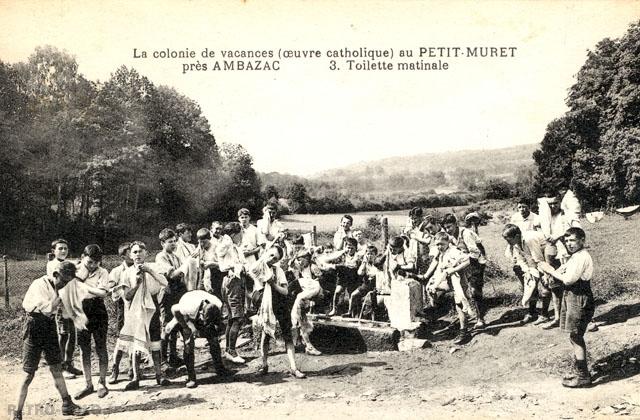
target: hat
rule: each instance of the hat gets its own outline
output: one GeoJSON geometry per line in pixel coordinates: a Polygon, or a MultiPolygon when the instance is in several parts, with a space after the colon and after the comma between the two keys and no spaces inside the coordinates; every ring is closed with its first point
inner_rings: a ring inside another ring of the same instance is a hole
{"type": "Polygon", "coordinates": [[[295,259],[306,258],[311,258],[312,256],[312,255],[311,251],[306,249],[301,249],[294,257],[295,259]]]}

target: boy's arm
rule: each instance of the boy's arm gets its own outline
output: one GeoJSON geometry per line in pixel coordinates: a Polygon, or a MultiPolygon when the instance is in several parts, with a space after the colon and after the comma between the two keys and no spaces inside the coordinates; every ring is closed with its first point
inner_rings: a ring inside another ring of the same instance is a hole
{"type": "Polygon", "coordinates": [[[158,273],[150,267],[146,265],[143,264],[140,268],[143,272],[150,274],[155,281],[159,283],[162,287],[166,287],[168,284],[166,277],[158,273]]]}
{"type": "Polygon", "coordinates": [[[103,297],[107,296],[108,291],[101,288],[95,287],[90,286],[85,284],[85,285],[89,293],[95,297],[103,297]]]}

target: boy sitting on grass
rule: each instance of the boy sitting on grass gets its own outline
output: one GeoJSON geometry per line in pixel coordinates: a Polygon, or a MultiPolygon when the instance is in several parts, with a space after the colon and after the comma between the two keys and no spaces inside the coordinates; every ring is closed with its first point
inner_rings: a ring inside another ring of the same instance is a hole
{"type": "Polygon", "coordinates": [[[594,314],[595,306],[590,281],[593,276],[593,262],[591,256],[584,248],[586,237],[585,231],[577,227],[571,227],[565,232],[564,243],[571,257],[562,265],[556,269],[549,263],[541,262],[539,268],[564,284],[560,317],[560,331],[569,334],[570,342],[573,348],[575,359],[575,374],[570,374],[564,377],[562,385],[566,387],[577,388],[591,385],[591,379],[586,360],[586,344],[584,340],[584,334],[594,314]]]}
{"type": "Polygon", "coordinates": [[[75,278],[76,268],[72,262],[61,262],[51,273],[53,280],[48,276],[44,276],[34,281],[26,292],[22,305],[28,316],[24,325],[23,344],[23,368],[25,376],[19,392],[18,402],[13,415],[13,420],[22,420],[22,413],[28,390],[39,364],[40,358],[43,352],[47,363],[54,379],[55,386],[62,399],[62,415],[82,416],[87,414],[87,410],[75,404],[69,395],[62,372],[62,355],[59,348],[56,327],[56,323],[54,318],[61,303],[58,292],[75,278]]]}

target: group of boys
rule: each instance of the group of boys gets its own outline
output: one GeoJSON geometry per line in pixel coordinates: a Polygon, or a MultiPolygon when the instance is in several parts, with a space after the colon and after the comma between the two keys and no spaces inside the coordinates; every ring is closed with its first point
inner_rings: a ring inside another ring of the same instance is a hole
{"type": "MultiPolygon", "coordinates": [[[[91,338],[94,342],[101,372],[96,394],[102,398],[108,394],[107,381],[108,355],[106,345],[108,318],[103,298],[108,295],[115,301],[119,334],[108,384],[117,383],[121,359],[128,353],[130,362],[129,379],[125,391],[139,388],[141,359],[151,357],[158,385],[170,384],[161,367],[164,362],[174,368],[186,365],[188,377],[186,387],[195,387],[194,340],[196,333],[207,340],[215,371],[220,375],[231,374],[221,359],[240,364],[245,362],[235,349],[242,322],[254,313],[262,327],[263,364],[257,373],[267,373],[267,348],[276,319],[281,327],[294,378],[306,376],[295,367],[293,333],[299,332],[308,354],[322,354],[309,341],[310,324],[305,316],[310,307],[332,294],[329,316],[337,314],[346,294],[348,309],[342,316],[361,317],[367,303],[374,318],[386,305],[397,281],[418,281],[430,306],[437,305],[446,293],[452,290],[461,330],[453,342],[459,344],[470,340],[468,320],[475,317],[475,328],[485,327],[483,290],[486,255],[477,229],[482,217],[476,212],[467,215],[462,227],[453,213],[440,219],[424,215],[421,208],[412,209],[402,235],[391,238],[381,255],[373,244],[368,244],[361,233],[352,229],[353,217],[344,215],[330,245],[315,247],[303,237],[289,238],[274,205],[267,205],[256,227],[250,223],[249,209],[238,210],[238,222],[223,224],[217,222],[196,232],[198,245],[191,244],[192,229],[185,223],[159,233],[162,250],[155,256],[155,264],[146,264],[147,246],[138,240],[118,247],[123,262],[109,273],[101,267],[102,251],[98,245],[87,245],[78,264],[67,261],[68,245],[64,240],[54,241],[46,275],[34,281],[24,298],[23,307],[28,314],[24,336],[24,378],[14,418],[20,419],[26,395],[43,351],[63,401],[63,414],[84,415],[87,411],[73,403],[63,380],[83,373],[87,386],[75,396],[77,400],[95,392],[91,378],[91,338]],[[76,337],[82,356],[82,372],[72,365],[76,337]],[[182,360],[176,353],[177,335],[182,335],[184,351],[182,360]],[[218,338],[224,329],[226,348],[221,354],[218,338]]],[[[563,382],[567,386],[584,386],[589,380],[583,335],[592,314],[593,301],[589,284],[593,264],[583,248],[585,237],[573,212],[563,211],[557,197],[540,201],[546,212],[544,219],[531,212],[528,202],[518,202],[518,211],[503,231],[507,256],[513,263],[513,271],[523,287],[523,302],[529,309],[522,323],[544,324],[547,329],[559,326],[569,332],[576,356],[576,371],[563,382]],[[554,305],[554,320],[547,316],[551,301],[554,305]],[[543,301],[539,315],[537,299],[543,301]],[[574,302],[584,303],[579,311],[574,302]]]]}

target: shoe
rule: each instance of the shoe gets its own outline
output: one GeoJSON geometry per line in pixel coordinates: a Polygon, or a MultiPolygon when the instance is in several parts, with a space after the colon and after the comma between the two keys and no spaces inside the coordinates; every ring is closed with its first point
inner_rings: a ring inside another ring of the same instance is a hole
{"type": "Polygon", "coordinates": [[[118,381],[118,377],[119,373],[118,368],[114,366],[112,369],[112,372],[107,382],[112,385],[117,383],[118,381]]]}
{"type": "Polygon", "coordinates": [[[591,386],[592,382],[590,376],[576,375],[575,377],[568,379],[563,380],[562,383],[563,386],[569,388],[579,388],[591,386]]]}
{"type": "Polygon", "coordinates": [[[75,368],[71,362],[70,361],[67,365],[66,370],[70,373],[74,375],[79,376],[83,375],[83,371],[79,369],[75,368]]]}
{"type": "Polygon", "coordinates": [[[65,368],[63,368],[62,373],[64,379],[74,379],[78,376],[69,371],[65,368]]]}
{"type": "Polygon", "coordinates": [[[336,315],[336,311],[337,310],[333,309],[328,313],[327,312],[327,316],[331,317],[336,315]]]}
{"type": "Polygon", "coordinates": [[[533,325],[538,325],[549,322],[550,320],[550,318],[546,316],[539,316],[537,320],[533,321],[533,325]]]}
{"type": "Polygon", "coordinates": [[[563,376],[563,382],[571,379],[578,375],[579,371],[579,367],[578,366],[579,362],[578,361],[574,359],[572,364],[567,372],[568,373],[563,376]]]}
{"type": "Polygon", "coordinates": [[[297,369],[293,370],[290,370],[289,372],[290,376],[291,376],[297,379],[302,379],[306,378],[306,375],[304,373],[297,369]]]}
{"type": "Polygon", "coordinates": [[[592,322],[588,324],[587,331],[592,332],[598,331],[599,329],[598,325],[594,322],[592,322]]]}
{"type": "Polygon", "coordinates": [[[177,368],[183,365],[184,365],[184,361],[179,357],[174,355],[169,357],[168,364],[170,367],[177,368]]]}
{"type": "Polygon", "coordinates": [[[265,376],[268,372],[268,366],[266,365],[262,365],[256,372],[257,375],[260,376],[265,376]]]}
{"type": "Polygon", "coordinates": [[[453,339],[453,344],[459,345],[467,342],[471,339],[471,335],[465,330],[461,330],[454,340],[453,339]]]}
{"type": "Polygon", "coordinates": [[[74,398],[77,400],[79,400],[89,395],[95,391],[93,387],[94,386],[88,386],[86,387],[75,395],[74,398]]]}
{"type": "Polygon", "coordinates": [[[536,317],[530,314],[528,314],[521,320],[521,324],[526,324],[535,320],[536,317]]]}
{"type": "Polygon", "coordinates": [[[22,414],[23,413],[15,411],[13,416],[13,420],[21,420],[23,419],[22,414]]]}
{"type": "Polygon", "coordinates": [[[97,395],[100,398],[104,398],[109,392],[105,385],[103,384],[98,384],[97,395]]]}
{"type": "Polygon", "coordinates": [[[126,384],[124,388],[124,391],[130,391],[139,389],[139,381],[135,380],[132,380],[126,384]]]}
{"type": "Polygon", "coordinates": [[[245,359],[244,359],[237,354],[238,353],[233,350],[229,350],[223,354],[223,357],[227,360],[237,364],[241,364],[245,363],[245,359]]]}
{"type": "Polygon", "coordinates": [[[559,327],[560,322],[558,321],[560,320],[554,320],[554,321],[546,325],[542,326],[542,329],[549,330],[554,328],[559,327]]]}
{"type": "Polygon", "coordinates": [[[322,355],[322,352],[318,350],[314,347],[313,346],[309,346],[305,348],[305,353],[312,356],[318,356],[322,355]]]}
{"type": "Polygon", "coordinates": [[[88,410],[86,408],[76,405],[73,401],[69,399],[68,401],[62,403],[62,414],[66,416],[84,416],[88,414],[88,410]]]}
{"type": "Polygon", "coordinates": [[[163,386],[167,386],[171,384],[171,381],[165,377],[163,376],[156,376],[156,381],[158,385],[163,386]]]}
{"type": "Polygon", "coordinates": [[[486,322],[482,319],[478,319],[474,326],[474,329],[482,329],[486,327],[486,322]]]}
{"type": "Polygon", "coordinates": [[[195,380],[190,380],[186,382],[185,387],[188,388],[192,389],[197,387],[197,384],[195,380]]]}

